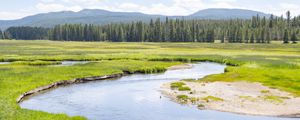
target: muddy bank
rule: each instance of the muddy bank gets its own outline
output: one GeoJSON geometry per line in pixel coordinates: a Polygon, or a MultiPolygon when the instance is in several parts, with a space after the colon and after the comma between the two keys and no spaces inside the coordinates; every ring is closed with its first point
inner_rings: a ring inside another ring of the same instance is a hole
{"type": "Polygon", "coordinates": [[[188,87],[192,90],[188,91],[180,91],[175,88],[171,89],[171,83],[164,84],[161,89],[164,95],[179,103],[198,106],[199,109],[215,110],[234,113],[252,115],[272,116],[283,117],[293,117],[300,118],[300,97],[295,97],[286,92],[280,91],[276,89],[272,89],[263,85],[259,83],[239,82],[235,82],[231,83],[225,82],[200,83],[196,82],[183,82],[185,87],[188,87]]]}

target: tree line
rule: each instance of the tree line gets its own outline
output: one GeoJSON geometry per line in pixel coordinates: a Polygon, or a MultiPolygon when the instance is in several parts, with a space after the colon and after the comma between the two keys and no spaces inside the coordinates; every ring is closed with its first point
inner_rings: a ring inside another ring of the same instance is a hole
{"type": "Polygon", "coordinates": [[[13,27],[9,28],[3,32],[0,31],[0,38],[32,40],[37,39],[48,39],[58,41],[98,41],[121,42],[199,42],[212,43],[219,39],[223,43],[227,42],[232,43],[270,43],[272,40],[283,41],[283,43],[297,43],[300,31],[300,16],[296,17],[291,17],[290,11],[287,11],[285,19],[283,16],[279,17],[272,15],[268,18],[259,16],[253,16],[250,20],[244,19],[216,20],[195,20],[186,18],[178,19],[169,19],[167,16],[165,20],[158,19],[152,20],[149,22],[145,22],[141,21],[128,23],[116,23],[104,25],[82,24],[73,24],[57,25],[53,28],[31,27],[13,27]]]}

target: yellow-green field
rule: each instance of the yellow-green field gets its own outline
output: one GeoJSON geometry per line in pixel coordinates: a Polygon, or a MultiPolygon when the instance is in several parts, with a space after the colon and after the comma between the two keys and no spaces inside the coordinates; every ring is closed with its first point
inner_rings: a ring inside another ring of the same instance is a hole
{"type": "Polygon", "coordinates": [[[16,102],[16,99],[23,93],[38,87],[62,80],[68,80],[79,77],[98,76],[117,73],[124,71],[137,71],[146,73],[155,72],[160,72],[173,65],[180,64],[183,62],[202,61],[210,61],[229,64],[238,66],[228,66],[226,74],[208,76],[203,80],[212,81],[243,81],[260,82],[267,86],[289,92],[296,96],[300,96],[300,45],[296,44],[282,45],[284,44],[221,44],[217,43],[213,44],[191,43],[99,43],[77,42],[63,42],[41,41],[18,41],[0,40],[0,61],[11,62],[13,64],[4,65],[0,65],[0,119],[9,120],[25,120],[32,119],[36,120],[79,119],[85,119],[81,117],[69,117],[63,114],[55,114],[21,109],[16,102]],[[65,60],[95,61],[94,62],[82,65],[55,67],[46,65],[57,64],[65,60]]]}

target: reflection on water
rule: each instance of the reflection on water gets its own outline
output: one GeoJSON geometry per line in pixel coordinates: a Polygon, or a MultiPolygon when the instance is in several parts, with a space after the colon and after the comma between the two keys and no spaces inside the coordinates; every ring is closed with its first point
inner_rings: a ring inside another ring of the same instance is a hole
{"type": "Polygon", "coordinates": [[[57,65],[53,65],[56,66],[71,66],[79,64],[86,64],[91,62],[87,61],[62,61],[61,64],[57,65]]]}
{"type": "Polygon", "coordinates": [[[0,62],[0,65],[6,64],[10,64],[12,62],[0,62]]]}
{"type": "Polygon", "coordinates": [[[163,97],[159,90],[161,84],[172,81],[191,78],[194,79],[201,78],[207,75],[223,73],[226,66],[213,63],[200,63],[198,64],[193,64],[193,68],[181,70],[170,70],[160,74],[150,74],[146,75],[142,74],[137,74],[113,80],[98,81],[82,84],[78,84],[59,88],[33,97],[21,103],[21,107],[34,110],[39,110],[54,113],[65,113],[72,116],[83,116],[93,120],[251,120],[255,119],[260,120],[278,120],[283,118],[264,117],[240,115],[208,110],[199,110],[195,107],[181,105],[170,101],[170,99],[163,97]]]}

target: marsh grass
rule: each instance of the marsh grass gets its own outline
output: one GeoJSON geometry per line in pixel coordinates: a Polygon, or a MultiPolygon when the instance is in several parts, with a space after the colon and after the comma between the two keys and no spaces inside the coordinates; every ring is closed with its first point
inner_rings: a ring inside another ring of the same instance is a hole
{"type": "Polygon", "coordinates": [[[13,65],[26,65],[35,66],[39,66],[54,65],[58,65],[62,63],[59,61],[42,61],[38,60],[36,61],[17,61],[10,63],[13,65]]]}
{"type": "Polygon", "coordinates": [[[205,107],[205,105],[201,104],[200,103],[197,107],[200,109],[206,108],[205,107]]]}
{"type": "Polygon", "coordinates": [[[185,104],[189,101],[189,97],[186,95],[179,95],[176,97],[179,102],[183,104],[185,104]]]}
{"type": "Polygon", "coordinates": [[[284,99],[278,96],[267,95],[269,96],[264,96],[263,99],[267,101],[276,103],[279,104],[277,103],[282,103],[285,102],[281,99],[284,99]]]}
{"type": "Polygon", "coordinates": [[[239,96],[239,98],[250,101],[254,102],[258,100],[258,99],[251,96],[239,96]]]}
{"type": "Polygon", "coordinates": [[[261,90],[263,91],[259,91],[264,94],[269,93],[271,92],[268,90],[261,90]]]}
{"type": "Polygon", "coordinates": [[[230,65],[226,69],[224,74],[214,75],[210,75],[196,82],[209,81],[225,81],[229,82],[236,81],[241,81],[258,82],[271,88],[278,89],[291,93],[296,96],[300,96],[300,44],[287,45],[277,44],[219,44],[183,43],[110,43],[102,42],[98,43],[92,42],[65,42],[43,41],[26,41],[0,40],[0,62],[9,62],[24,61],[18,64],[0,65],[0,119],[9,120],[26,120],[30,119],[41,120],[39,119],[52,120],[85,119],[81,117],[69,117],[63,114],[52,114],[41,112],[21,109],[16,103],[16,99],[20,94],[38,87],[62,80],[67,80],[79,77],[95,76],[119,73],[125,71],[132,73],[138,72],[143,73],[155,73],[165,71],[167,67],[184,62],[192,62],[207,61],[220,63],[230,65]],[[98,62],[81,65],[57,67],[49,67],[45,64],[53,64],[58,61],[100,61],[98,62]]]}
{"type": "Polygon", "coordinates": [[[91,63],[82,65],[66,66],[59,67],[43,66],[17,65],[14,64],[10,65],[0,66],[0,92],[1,90],[0,99],[0,118],[4,120],[26,120],[31,119],[42,120],[52,120],[85,119],[82,117],[69,117],[63,114],[50,114],[48,113],[21,109],[16,102],[16,99],[23,93],[29,91],[38,87],[50,84],[57,81],[66,80],[70,80],[76,78],[80,78],[92,76],[99,76],[111,74],[121,73],[124,71],[131,71],[135,72],[137,71],[145,73],[149,73],[159,72],[173,65],[181,64],[178,62],[152,62],[146,61],[124,60],[110,61],[104,61],[91,63]],[[161,70],[154,70],[158,68],[161,70]]]}
{"type": "Polygon", "coordinates": [[[172,89],[177,89],[187,84],[183,83],[184,82],[173,82],[173,84],[172,82],[170,86],[171,88],[172,89]]]}
{"type": "Polygon", "coordinates": [[[191,91],[191,88],[186,86],[182,86],[177,89],[180,91],[191,91]]]}
{"type": "Polygon", "coordinates": [[[177,89],[179,91],[191,91],[191,88],[184,85],[187,85],[183,82],[173,82],[172,84],[171,82],[170,88],[173,89],[177,89]]]}
{"type": "Polygon", "coordinates": [[[224,101],[224,99],[213,96],[208,96],[201,99],[205,101],[207,102],[216,101],[224,101]]]}

